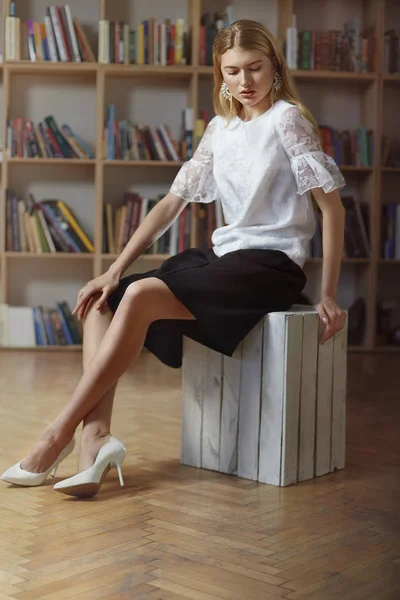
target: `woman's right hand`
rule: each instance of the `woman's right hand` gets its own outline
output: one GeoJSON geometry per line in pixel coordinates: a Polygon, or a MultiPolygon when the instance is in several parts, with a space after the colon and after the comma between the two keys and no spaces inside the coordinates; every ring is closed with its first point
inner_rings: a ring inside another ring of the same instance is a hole
{"type": "Polygon", "coordinates": [[[96,294],[101,293],[101,296],[96,303],[96,309],[100,311],[105,304],[108,297],[119,285],[119,277],[110,271],[108,271],[100,276],[90,281],[79,291],[76,305],[72,312],[73,315],[77,314],[78,320],[82,319],[85,313],[89,300],[96,294]]]}

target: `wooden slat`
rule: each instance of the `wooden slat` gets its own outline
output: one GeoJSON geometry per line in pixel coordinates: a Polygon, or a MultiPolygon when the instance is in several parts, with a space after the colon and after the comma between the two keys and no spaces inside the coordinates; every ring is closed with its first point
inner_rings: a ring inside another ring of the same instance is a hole
{"type": "Polygon", "coordinates": [[[328,341],[318,347],[318,364],[317,387],[316,417],[315,474],[317,476],[328,473],[330,469],[331,457],[331,430],[332,408],[333,361],[333,338],[330,338],[328,341]]]}
{"type": "Polygon", "coordinates": [[[263,321],[262,319],[248,335],[243,343],[241,371],[238,436],[238,459],[237,476],[257,480],[258,472],[259,439],[260,421],[260,411],[262,376],[263,321]]]}
{"type": "Polygon", "coordinates": [[[347,381],[347,356],[346,349],[347,345],[348,319],[343,330],[335,334],[333,356],[334,356],[333,375],[332,421],[332,441],[330,470],[343,469],[345,464],[346,426],[346,403],[347,381]]]}
{"type": "Polygon", "coordinates": [[[258,481],[279,486],[281,479],[281,468],[282,446],[284,387],[285,369],[285,363],[284,359],[285,353],[286,322],[278,312],[267,316],[264,323],[263,376],[263,385],[261,402],[259,470],[258,481]]]}
{"type": "Polygon", "coordinates": [[[203,388],[202,392],[203,396],[202,439],[202,451],[201,453],[202,467],[208,469],[218,470],[219,462],[220,426],[222,385],[222,355],[210,349],[205,349],[203,376],[203,388]]]}
{"type": "Polygon", "coordinates": [[[240,366],[242,354],[242,344],[240,344],[232,357],[228,357],[224,356],[223,363],[223,387],[221,417],[220,446],[220,456],[219,471],[225,473],[235,473],[237,468],[237,452],[238,450],[237,441],[239,410],[240,384],[241,371],[240,366]]]}
{"type": "Polygon", "coordinates": [[[186,465],[201,467],[202,425],[203,397],[203,375],[205,356],[205,348],[196,342],[188,338],[184,338],[184,345],[183,378],[182,401],[182,433],[181,442],[182,446],[181,455],[181,462],[186,465]]]}
{"type": "Polygon", "coordinates": [[[284,367],[284,397],[283,416],[282,439],[282,464],[280,485],[284,486],[297,482],[298,466],[298,446],[299,424],[300,393],[301,371],[302,333],[302,316],[294,314],[289,314],[285,316],[285,343],[286,347],[285,354],[286,363],[284,367]]]}
{"type": "Polygon", "coordinates": [[[318,328],[319,318],[317,314],[305,314],[303,317],[303,341],[302,345],[301,374],[300,410],[299,423],[299,446],[298,469],[298,481],[310,480],[314,475],[315,424],[316,416],[316,394],[317,372],[318,334],[318,328]]]}

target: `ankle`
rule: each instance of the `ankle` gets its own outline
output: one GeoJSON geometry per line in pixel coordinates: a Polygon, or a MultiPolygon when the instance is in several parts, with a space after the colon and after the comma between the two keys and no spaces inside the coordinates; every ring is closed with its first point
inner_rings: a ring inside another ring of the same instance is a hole
{"type": "Polygon", "coordinates": [[[64,449],[72,439],[73,435],[59,430],[51,427],[48,427],[44,432],[41,440],[51,446],[56,448],[60,451],[64,449]]]}
{"type": "Polygon", "coordinates": [[[97,428],[95,429],[88,427],[84,427],[82,431],[82,444],[86,445],[102,443],[105,443],[109,438],[111,436],[110,431],[105,429],[101,430],[97,428]]]}

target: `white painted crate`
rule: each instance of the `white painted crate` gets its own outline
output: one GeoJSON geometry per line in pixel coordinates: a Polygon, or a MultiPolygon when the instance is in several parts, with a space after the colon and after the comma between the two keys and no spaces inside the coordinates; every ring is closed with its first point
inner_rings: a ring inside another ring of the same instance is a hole
{"type": "Polygon", "coordinates": [[[270,313],[250,332],[237,349],[233,357],[226,357],[185,337],[184,344],[183,369],[183,402],[181,460],[182,464],[214,470],[278,486],[284,486],[344,468],[345,454],[347,326],[322,346],[319,342],[319,316],[312,307],[296,306],[289,311],[270,313]]]}

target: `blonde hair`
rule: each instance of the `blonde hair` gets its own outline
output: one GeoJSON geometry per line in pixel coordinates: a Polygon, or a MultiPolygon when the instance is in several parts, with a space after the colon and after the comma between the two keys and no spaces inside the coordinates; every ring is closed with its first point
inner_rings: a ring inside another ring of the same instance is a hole
{"type": "Polygon", "coordinates": [[[301,112],[311,123],[318,134],[318,126],[312,115],[300,100],[290,73],[278,44],[271,34],[263,25],[256,21],[244,19],[235,22],[220,31],[215,38],[213,48],[214,80],[214,90],[213,97],[215,114],[225,117],[229,122],[233,116],[238,116],[242,110],[242,105],[236,98],[232,97],[232,101],[226,99],[222,96],[221,89],[223,78],[221,70],[222,55],[230,49],[237,48],[246,51],[258,50],[264,53],[272,62],[274,70],[280,74],[282,82],[279,90],[272,89],[270,93],[271,104],[282,99],[297,106],[301,112]]]}

